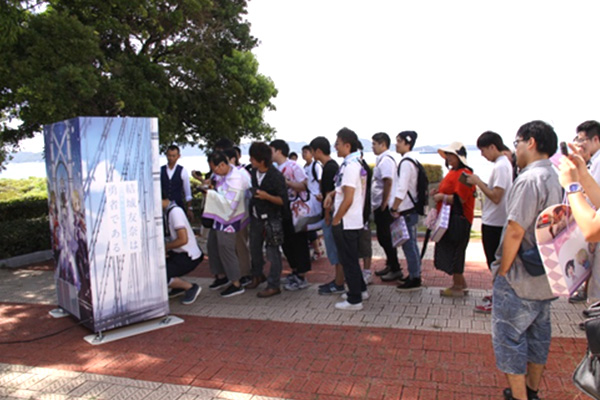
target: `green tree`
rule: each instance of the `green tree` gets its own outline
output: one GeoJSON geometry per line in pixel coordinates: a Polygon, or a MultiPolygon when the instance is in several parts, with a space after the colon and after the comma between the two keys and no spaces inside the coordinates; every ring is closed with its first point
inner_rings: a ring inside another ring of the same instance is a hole
{"type": "Polygon", "coordinates": [[[19,140],[33,136],[45,124],[82,115],[107,116],[155,116],[159,118],[160,139],[162,147],[172,143],[189,144],[207,147],[223,136],[237,142],[242,138],[270,138],[275,130],[263,121],[264,110],[274,109],[271,99],[278,94],[271,79],[258,73],[258,64],[251,51],[258,43],[251,35],[249,23],[242,18],[246,13],[246,0],[51,0],[35,4],[13,0],[0,0],[0,144],[5,151],[18,144],[19,140]],[[14,127],[9,121],[21,121],[14,127]]]}

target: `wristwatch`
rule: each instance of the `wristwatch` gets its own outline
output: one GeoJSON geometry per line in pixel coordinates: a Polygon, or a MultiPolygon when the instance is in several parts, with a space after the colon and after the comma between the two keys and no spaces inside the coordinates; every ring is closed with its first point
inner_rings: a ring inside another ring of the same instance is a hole
{"type": "Polygon", "coordinates": [[[566,193],[567,195],[572,193],[579,192],[583,192],[583,189],[580,183],[576,182],[569,184],[568,189],[567,187],[566,193]]]}

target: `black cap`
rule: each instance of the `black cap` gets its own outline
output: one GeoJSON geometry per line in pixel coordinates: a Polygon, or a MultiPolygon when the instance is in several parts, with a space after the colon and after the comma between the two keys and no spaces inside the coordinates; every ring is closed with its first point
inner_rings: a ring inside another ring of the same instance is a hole
{"type": "Polygon", "coordinates": [[[398,138],[399,137],[409,144],[414,144],[418,136],[418,134],[414,131],[403,131],[398,134],[398,138]]]}

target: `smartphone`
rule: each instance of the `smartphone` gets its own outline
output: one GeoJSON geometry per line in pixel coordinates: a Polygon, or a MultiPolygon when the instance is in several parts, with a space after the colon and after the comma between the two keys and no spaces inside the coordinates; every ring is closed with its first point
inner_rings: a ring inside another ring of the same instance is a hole
{"type": "Polygon", "coordinates": [[[467,175],[464,171],[460,176],[458,180],[462,183],[470,187],[473,184],[469,184],[467,181],[468,173],[467,175]]]}
{"type": "Polygon", "coordinates": [[[562,141],[564,142],[560,142],[560,149],[561,153],[565,156],[568,156],[569,154],[568,146],[567,146],[566,142],[562,141]]]}

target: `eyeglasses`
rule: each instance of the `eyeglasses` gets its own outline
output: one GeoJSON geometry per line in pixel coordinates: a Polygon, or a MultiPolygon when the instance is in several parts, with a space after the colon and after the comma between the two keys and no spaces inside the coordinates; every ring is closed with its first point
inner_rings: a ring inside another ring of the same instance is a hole
{"type": "Polygon", "coordinates": [[[576,144],[580,144],[586,141],[590,140],[590,139],[586,137],[584,138],[575,137],[573,140],[574,143],[576,144]]]}
{"type": "Polygon", "coordinates": [[[520,142],[525,142],[525,140],[523,139],[518,139],[513,142],[513,146],[516,148],[520,142]]]}

